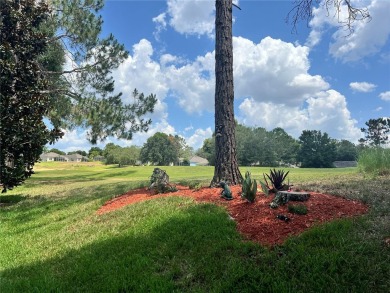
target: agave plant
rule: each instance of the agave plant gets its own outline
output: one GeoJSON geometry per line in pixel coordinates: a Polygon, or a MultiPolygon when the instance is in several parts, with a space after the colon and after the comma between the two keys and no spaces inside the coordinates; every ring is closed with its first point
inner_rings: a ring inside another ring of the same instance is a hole
{"type": "Polygon", "coordinates": [[[278,170],[272,169],[274,170],[270,170],[270,174],[263,174],[263,176],[267,186],[271,186],[268,183],[267,178],[269,179],[272,185],[272,189],[271,187],[269,191],[271,191],[275,192],[283,190],[288,190],[290,186],[288,185],[290,184],[283,184],[284,181],[289,173],[289,171],[285,172],[283,171],[285,170],[278,170]]]}
{"type": "Polygon", "coordinates": [[[246,199],[250,202],[253,203],[255,200],[256,195],[257,191],[257,185],[256,180],[252,180],[251,177],[251,175],[249,171],[248,170],[245,174],[245,178],[242,183],[242,190],[241,197],[246,199]]]}

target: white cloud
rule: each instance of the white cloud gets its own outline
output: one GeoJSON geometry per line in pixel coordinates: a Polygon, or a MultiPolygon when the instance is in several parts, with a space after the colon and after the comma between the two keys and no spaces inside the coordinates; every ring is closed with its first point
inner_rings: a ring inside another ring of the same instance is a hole
{"type": "Polygon", "coordinates": [[[155,17],[151,20],[156,23],[156,30],[153,34],[157,41],[158,40],[160,39],[160,33],[164,30],[165,30],[167,25],[166,18],[166,13],[162,13],[155,17]]]}
{"type": "Polygon", "coordinates": [[[270,130],[276,127],[281,127],[294,137],[298,137],[303,130],[320,130],[329,134],[332,138],[341,139],[346,139],[355,142],[361,137],[361,132],[356,126],[357,121],[352,119],[346,103],[345,97],[336,91],[332,90],[318,92],[315,96],[306,99],[306,107],[294,106],[287,106],[284,104],[278,104],[259,102],[249,98],[245,99],[243,103],[239,106],[241,120],[247,125],[257,126],[260,125],[270,130]]]}
{"type": "Polygon", "coordinates": [[[388,92],[383,92],[379,94],[379,96],[382,100],[386,101],[390,101],[390,91],[386,91],[388,92]]]}
{"type": "MultiPolygon", "coordinates": [[[[367,6],[369,12],[372,18],[371,21],[354,21],[353,34],[347,35],[350,33],[337,21],[337,17],[333,17],[335,13],[334,7],[330,7],[329,14],[321,4],[319,8],[313,9],[313,19],[309,22],[312,29],[306,43],[308,46],[312,47],[318,44],[324,31],[330,28],[336,28],[336,32],[333,35],[333,41],[330,45],[329,52],[334,58],[342,60],[344,62],[351,62],[360,60],[365,57],[378,53],[388,40],[390,33],[390,18],[387,16],[390,9],[390,1],[370,0],[367,6]]],[[[340,20],[344,21],[346,17],[346,11],[344,5],[340,15],[340,20]]],[[[352,2],[358,7],[364,6],[368,2],[357,1],[352,2]]]]}
{"type": "Polygon", "coordinates": [[[365,82],[351,82],[350,84],[350,88],[355,91],[359,92],[363,92],[367,93],[368,92],[372,92],[376,87],[376,85],[371,83],[365,82]]]}
{"type": "Polygon", "coordinates": [[[168,0],[167,3],[168,8],[165,14],[169,20],[169,25],[178,32],[182,34],[189,35],[207,35],[211,38],[213,36],[214,26],[214,17],[215,5],[214,1],[196,0],[190,1],[172,0],[168,0]]]}
{"type": "Polygon", "coordinates": [[[239,37],[233,37],[235,89],[237,97],[252,97],[256,102],[283,104],[291,106],[299,106],[308,97],[321,90],[325,90],[329,88],[329,84],[319,75],[310,75],[308,71],[310,67],[310,63],[308,58],[309,48],[304,46],[298,46],[268,37],[264,38],[258,45],[249,40],[239,37]]]}
{"type": "Polygon", "coordinates": [[[195,150],[201,148],[204,140],[211,137],[213,132],[210,126],[206,129],[196,129],[194,134],[188,138],[186,138],[186,140],[187,144],[195,149],[195,150]]]}

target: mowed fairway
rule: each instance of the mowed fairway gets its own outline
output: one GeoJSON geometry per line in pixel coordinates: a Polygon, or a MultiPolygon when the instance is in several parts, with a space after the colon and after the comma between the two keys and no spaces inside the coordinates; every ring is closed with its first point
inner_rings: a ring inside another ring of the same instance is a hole
{"type": "MultiPolygon", "coordinates": [[[[122,209],[98,216],[96,212],[106,201],[131,189],[147,186],[154,167],[127,167],[107,166],[96,163],[39,163],[36,168],[36,174],[23,185],[0,196],[0,292],[390,292],[390,247],[385,243],[390,236],[390,177],[364,178],[355,168],[341,169],[290,169],[289,181],[297,188],[323,192],[363,201],[370,205],[370,211],[367,215],[354,219],[339,220],[316,227],[297,237],[290,238],[285,244],[271,249],[243,240],[236,230],[234,221],[230,221],[225,210],[212,204],[198,203],[189,198],[172,197],[160,198],[127,206],[122,209]]],[[[196,180],[206,186],[211,180],[214,167],[160,167],[168,172],[171,181],[185,185],[196,180]]],[[[256,179],[262,179],[262,173],[269,172],[269,168],[243,168],[242,172],[249,170],[256,179]]]]}

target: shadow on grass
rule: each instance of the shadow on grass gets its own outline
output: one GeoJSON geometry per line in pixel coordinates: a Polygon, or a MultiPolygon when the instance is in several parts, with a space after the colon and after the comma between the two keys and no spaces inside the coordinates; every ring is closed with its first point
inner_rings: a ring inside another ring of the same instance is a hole
{"type": "MultiPolygon", "coordinates": [[[[96,201],[96,210],[108,200],[124,193],[132,189],[139,188],[145,186],[146,182],[138,181],[140,182],[124,182],[105,184],[98,185],[82,188],[72,189],[59,194],[46,196],[42,195],[34,196],[27,196],[23,194],[18,194],[7,196],[1,196],[0,201],[3,197],[11,199],[15,199],[13,206],[4,206],[0,211],[0,221],[16,228],[12,229],[13,234],[23,233],[27,230],[52,224],[52,222],[44,219],[54,213],[62,213],[64,217],[68,217],[79,212],[75,206],[80,206],[96,201]],[[1,214],[12,214],[12,216],[2,218],[1,214]],[[40,223],[36,225],[37,219],[43,219],[38,221],[40,223]],[[16,199],[21,199],[16,205],[16,199]]],[[[93,213],[93,210],[83,210],[82,213],[93,213]]],[[[57,218],[61,221],[61,216],[57,218]]]]}
{"type": "Polygon", "coordinates": [[[0,207],[3,206],[7,206],[15,204],[21,201],[26,199],[27,197],[28,196],[18,195],[0,195],[0,207]]]}
{"type": "MultiPolygon", "coordinates": [[[[228,220],[224,209],[209,204],[186,205],[179,200],[175,203],[182,210],[174,216],[154,224],[153,228],[143,231],[123,230],[119,236],[102,239],[79,249],[70,250],[63,255],[44,261],[3,271],[1,277],[0,292],[26,292],[33,288],[37,292],[213,292],[387,292],[385,267],[376,261],[377,256],[369,254],[371,247],[359,248],[361,243],[350,243],[338,237],[341,233],[347,235],[352,226],[352,221],[343,221],[323,226],[307,234],[303,237],[291,240],[288,246],[269,251],[255,244],[241,242],[233,221],[228,220]],[[374,256],[373,265],[369,262],[374,256]]],[[[98,221],[107,221],[118,216],[119,221],[126,212],[98,217],[98,221]]]]}

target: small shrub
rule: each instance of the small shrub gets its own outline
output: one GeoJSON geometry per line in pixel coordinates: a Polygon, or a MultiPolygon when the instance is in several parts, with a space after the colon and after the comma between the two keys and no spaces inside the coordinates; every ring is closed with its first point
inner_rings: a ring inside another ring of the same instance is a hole
{"type": "Polygon", "coordinates": [[[257,191],[257,185],[256,180],[252,180],[251,177],[251,175],[249,171],[248,170],[245,174],[245,178],[242,183],[242,190],[241,197],[246,199],[250,202],[253,203],[255,200],[256,195],[257,191]]]}
{"type": "Polygon", "coordinates": [[[291,213],[301,215],[306,215],[308,211],[306,206],[301,204],[297,204],[299,205],[288,205],[288,211],[291,213]]]}
{"type": "Polygon", "coordinates": [[[188,185],[189,189],[200,190],[198,189],[202,188],[202,186],[201,182],[195,181],[191,181],[188,185]]]}
{"type": "Polygon", "coordinates": [[[288,170],[285,174],[284,170],[278,170],[272,169],[274,170],[270,170],[270,174],[263,174],[263,176],[267,186],[271,186],[268,183],[267,178],[270,180],[273,187],[274,188],[270,188],[270,191],[277,192],[277,191],[288,190],[289,188],[289,184],[283,184],[284,181],[289,173],[289,171],[288,170]]]}

